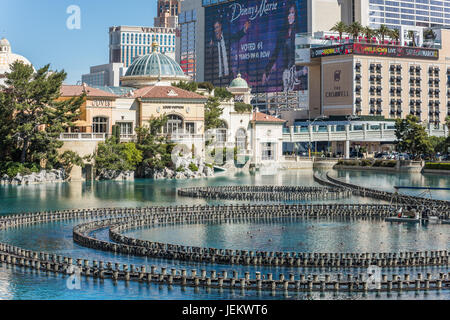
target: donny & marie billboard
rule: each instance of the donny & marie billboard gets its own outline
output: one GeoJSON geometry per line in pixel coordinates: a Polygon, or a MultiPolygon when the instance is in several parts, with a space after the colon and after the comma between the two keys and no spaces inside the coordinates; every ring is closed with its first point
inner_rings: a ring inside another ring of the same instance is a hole
{"type": "Polygon", "coordinates": [[[244,78],[255,93],[292,91],[307,90],[307,67],[295,67],[295,34],[307,32],[307,0],[237,0],[205,8],[205,80],[210,82],[217,86],[227,87],[239,73],[244,78]]]}

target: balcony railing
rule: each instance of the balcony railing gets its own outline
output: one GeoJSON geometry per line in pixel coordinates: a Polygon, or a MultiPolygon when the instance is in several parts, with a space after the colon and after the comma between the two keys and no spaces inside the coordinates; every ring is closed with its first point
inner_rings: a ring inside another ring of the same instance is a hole
{"type": "Polygon", "coordinates": [[[204,136],[202,134],[198,134],[180,133],[175,133],[171,134],[168,134],[167,136],[169,140],[175,141],[179,141],[184,140],[184,141],[188,140],[192,141],[193,140],[203,139],[204,136]]]}
{"type": "MultiPolygon", "coordinates": [[[[97,141],[103,141],[112,136],[111,134],[105,133],[62,133],[60,136],[60,140],[65,141],[75,141],[79,140],[84,141],[90,140],[97,141]]],[[[131,141],[135,139],[137,135],[129,134],[123,134],[119,136],[122,141],[131,141]]]]}

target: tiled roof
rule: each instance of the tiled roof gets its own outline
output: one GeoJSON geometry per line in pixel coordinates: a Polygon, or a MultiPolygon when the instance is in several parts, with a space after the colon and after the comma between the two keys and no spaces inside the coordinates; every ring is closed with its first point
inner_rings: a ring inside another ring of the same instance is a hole
{"type": "Polygon", "coordinates": [[[136,90],[134,93],[134,97],[139,98],[162,98],[171,99],[169,98],[178,99],[201,99],[206,101],[208,99],[204,96],[200,95],[196,93],[181,89],[177,87],[169,86],[149,86],[136,90]]]}
{"type": "Polygon", "coordinates": [[[61,90],[61,96],[64,97],[73,97],[83,95],[81,94],[86,93],[88,97],[109,97],[114,98],[118,97],[114,94],[95,88],[87,86],[79,85],[62,85],[61,90]]]}
{"type": "Polygon", "coordinates": [[[283,123],[287,121],[280,119],[260,112],[254,112],[253,115],[253,121],[258,122],[264,122],[279,123],[283,123]]]}

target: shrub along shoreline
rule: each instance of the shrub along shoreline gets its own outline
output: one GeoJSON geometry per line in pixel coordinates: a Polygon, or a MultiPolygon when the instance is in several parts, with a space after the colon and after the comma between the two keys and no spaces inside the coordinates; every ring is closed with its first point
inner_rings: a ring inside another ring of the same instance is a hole
{"type": "Polygon", "coordinates": [[[429,170],[437,170],[448,171],[450,174],[450,163],[440,163],[428,162],[427,164],[426,162],[424,169],[429,170]]]}

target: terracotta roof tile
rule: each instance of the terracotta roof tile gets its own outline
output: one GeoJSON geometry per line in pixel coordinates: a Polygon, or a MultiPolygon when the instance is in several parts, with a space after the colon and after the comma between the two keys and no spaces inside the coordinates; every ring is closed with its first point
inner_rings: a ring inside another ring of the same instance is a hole
{"type": "Polygon", "coordinates": [[[258,122],[268,122],[283,123],[287,121],[280,119],[279,119],[275,117],[259,112],[254,112],[253,117],[253,121],[258,122]]]}
{"type": "Polygon", "coordinates": [[[196,93],[184,90],[177,87],[169,86],[150,86],[139,89],[134,92],[134,97],[138,98],[163,98],[186,99],[199,99],[208,100],[205,96],[200,95],[196,93]]]}
{"type": "Polygon", "coordinates": [[[109,92],[87,86],[79,85],[62,85],[61,88],[60,92],[62,97],[69,97],[80,96],[86,89],[87,96],[90,97],[117,97],[117,96],[109,92]]]}

